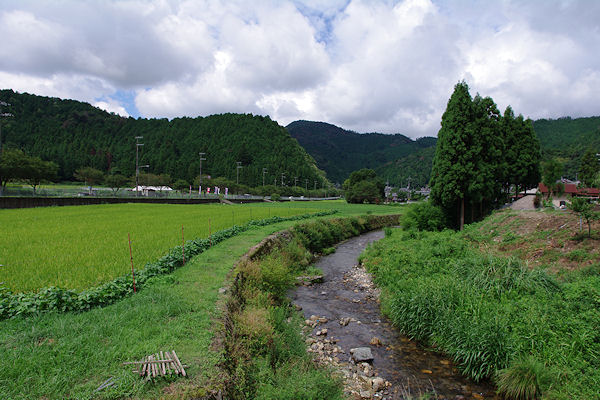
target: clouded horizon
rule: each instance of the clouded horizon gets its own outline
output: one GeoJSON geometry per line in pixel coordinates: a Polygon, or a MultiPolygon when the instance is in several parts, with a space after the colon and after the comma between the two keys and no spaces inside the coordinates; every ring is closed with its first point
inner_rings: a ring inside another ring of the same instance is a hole
{"type": "Polygon", "coordinates": [[[184,1],[166,0],[18,1],[0,0],[0,88],[89,102],[100,108],[126,116],[157,118],[192,117],[229,112],[269,115],[284,126],[298,119],[328,122],[358,132],[402,133],[413,138],[437,135],[442,114],[456,82],[466,80],[473,95],[491,96],[502,110],[510,104],[516,112],[533,119],[600,115],[600,1],[507,0],[503,1],[431,0],[380,1],[332,0],[184,1]]]}

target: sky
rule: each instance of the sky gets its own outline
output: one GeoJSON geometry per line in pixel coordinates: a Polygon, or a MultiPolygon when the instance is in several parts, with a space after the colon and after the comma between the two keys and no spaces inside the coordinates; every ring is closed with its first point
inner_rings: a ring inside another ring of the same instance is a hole
{"type": "Polygon", "coordinates": [[[472,95],[492,96],[501,111],[510,104],[516,113],[533,119],[600,115],[600,0],[405,0],[401,1],[383,0],[84,0],[0,0],[0,88],[41,95],[80,100],[124,116],[155,118],[194,117],[229,112],[268,115],[283,126],[299,119],[328,122],[356,132],[402,133],[410,137],[436,136],[445,107],[457,81],[467,81],[472,95]]]}

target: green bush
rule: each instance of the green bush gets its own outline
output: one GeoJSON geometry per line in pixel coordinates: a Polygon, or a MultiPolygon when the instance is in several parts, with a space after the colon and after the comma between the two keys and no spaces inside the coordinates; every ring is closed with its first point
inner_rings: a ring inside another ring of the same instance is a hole
{"type": "Polygon", "coordinates": [[[408,210],[402,220],[403,227],[406,229],[414,229],[420,231],[440,231],[448,226],[446,218],[441,208],[432,204],[429,202],[423,202],[412,205],[408,210]]]}
{"type": "Polygon", "coordinates": [[[280,201],[281,197],[279,193],[272,193],[271,196],[270,195],[272,201],[280,201]]]}

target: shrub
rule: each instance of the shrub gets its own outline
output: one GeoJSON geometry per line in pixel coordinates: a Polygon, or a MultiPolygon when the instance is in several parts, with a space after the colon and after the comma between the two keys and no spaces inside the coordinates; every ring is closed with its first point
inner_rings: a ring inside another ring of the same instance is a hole
{"type": "Polygon", "coordinates": [[[279,193],[272,193],[271,196],[270,195],[272,201],[278,201],[282,198],[281,197],[279,193]]]}
{"type": "Polygon", "coordinates": [[[441,208],[434,205],[428,202],[422,202],[411,206],[403,218],[402,223],[405,229],[414,229],[420,231],[440,231],[448,226],[446,218],[441,208]]]}

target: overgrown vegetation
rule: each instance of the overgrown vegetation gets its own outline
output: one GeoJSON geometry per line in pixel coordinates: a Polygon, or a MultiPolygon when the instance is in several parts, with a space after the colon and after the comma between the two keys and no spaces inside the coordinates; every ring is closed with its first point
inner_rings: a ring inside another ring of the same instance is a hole
{"type": "Polygon", "coordinates": [[[368,216],[361,217],[313,221],[296,225],[289,231],[275,238],[270,238],[267,246],[272,250],[266,254],[260,252],[240,262],[236,268],[236,275],[226,307],[224,340],[225,358],[223,366],[226,377],[225,397],[233,399],[342,399],[340,382],[332,378],[329,372],[316,367],[307,352],[301,331],[302,320],[290,304],[286,294],[295,281],[295,276],[305,273],[313,258],[313,254],[327,250],[331,245],[360,233],[396,223],[398,216],[368,216]]]}
{"type": "Polygon", "coordinates": [[[475,379],[494,378],[500,392],[511,398],[588,399],[597,397],[600,375],[600,276],[585,269],[578,272],[563,272],[560,280],[538,268],[532,270],[519,259],[484,253],[474,248],[467,238],[476,234],[477,223],[464,233],[440,232],[395,231],[366,251],[362,258],[368,270],[374,274],[376,283],[382,288],[382,308],[401,331],[411,337],[425,342],[446,353],[455,360],[465,374],[475,379]]]}

